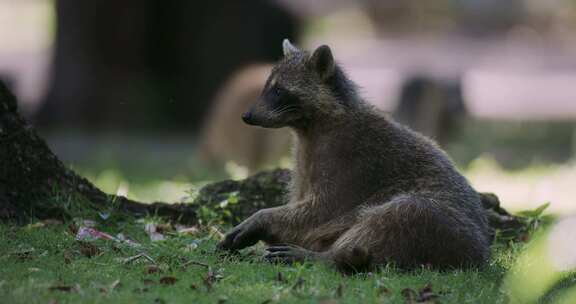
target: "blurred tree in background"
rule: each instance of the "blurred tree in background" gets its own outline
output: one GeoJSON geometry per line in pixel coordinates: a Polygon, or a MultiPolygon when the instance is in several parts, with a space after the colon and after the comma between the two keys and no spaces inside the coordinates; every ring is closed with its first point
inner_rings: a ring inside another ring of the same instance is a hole
{"type": "Polygon", "coordinates": [[[90,1],[56,0],[57,23],[55,49],[50,88],[38,119],[39,123],[48,126],[75,126],[87,128],[142,127],[184,127],[193,129],[198,127],[216,90],[230,73],[243,65],[255,62],[269,62],[278,59],[282,50],[276,45],[284,38],[294,38],[298,32],[298,22],[297,18],[271,1],[263,0],[248,1],[218,0],[214,1],[154,0],[137,1],[129,0],[120,2],[108,0],[90,1]]]}

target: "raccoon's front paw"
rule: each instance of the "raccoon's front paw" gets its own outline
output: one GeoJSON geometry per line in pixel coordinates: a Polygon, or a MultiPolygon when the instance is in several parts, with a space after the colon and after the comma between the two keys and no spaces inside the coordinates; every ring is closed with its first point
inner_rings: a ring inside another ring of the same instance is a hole
{"type": "Polygon", "coordinates": [[[255,244],[260,240],[262,236],[264,231],[257,222],[253,221],[246,221],[233,228],[230,232],[226,234],[225,238],[219,243],[218,242],[217,248],[221,250],[239,250],[251,246],[255,244]]]}

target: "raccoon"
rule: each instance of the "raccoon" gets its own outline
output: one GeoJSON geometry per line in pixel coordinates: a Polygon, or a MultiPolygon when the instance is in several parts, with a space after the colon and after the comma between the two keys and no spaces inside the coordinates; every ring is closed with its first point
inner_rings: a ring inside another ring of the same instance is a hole
{"type": "Polygon", "coordinates": [[[287,205],[260,210],[231,230],[217,246],[223,250],[238,250],[262,241],[269,245],[264,258],[274,262],[322,261],[345,273],[371,270],[381,265],[390,263],[408,269],[424,265],[439,269],[473,267],[481,267],[489,258],[489,230],[486,216],[478,194],[455,168],[448,156],[431,140],[397,123],[362,99],[356,86],[335,61],[330,48],[324,44],[310,54],[295,47],[286,39],[283,43],[284,56],[274,67],[257,102],[241,117],[247,124],[267,128],[287,127],[292,130],[295,138],[293,176],[287,205]]]}

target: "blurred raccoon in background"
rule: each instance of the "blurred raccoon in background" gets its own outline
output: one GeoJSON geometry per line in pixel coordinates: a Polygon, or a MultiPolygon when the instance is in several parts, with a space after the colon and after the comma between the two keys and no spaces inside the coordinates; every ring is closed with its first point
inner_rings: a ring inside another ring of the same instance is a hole
{"type": "Polygon", "coordinates": [[[458,135],[463,122],[467,115],[467,111],[464,100],[462,89],[462,82],[460,78],[450,80],[444,79],[440,79],[423,75],[416,75],[407,78],[402,86],[398,104],[394,116],[398,121],[427,136],[434,139],[442,146],[444,146],[458,135]]]}
{"type": "Polygon", "coordinates": [[[216,169],[223,169],[228,161],[247,168],[251,173],[270,165],[277,165],[281,158],[288,155],[291,139],[288,129],[275,129],[253,128],[242,122],[241,115],[249,106],[255,103],[261,93],[272,66],[268,64],[254,64],[243,68],[236,72],[221,88],[212,104],[212,108],[206,119],[200,135],[199,154],[200,160],[207,165],[216,169]]]}

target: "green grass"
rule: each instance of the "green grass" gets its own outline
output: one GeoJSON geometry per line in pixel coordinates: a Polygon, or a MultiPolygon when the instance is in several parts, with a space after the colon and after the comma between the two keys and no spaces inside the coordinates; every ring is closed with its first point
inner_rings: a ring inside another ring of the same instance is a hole
{"type": "Polygon", "coordinates": [[[93,243],[99,250],[99,254],[93,257],[86,257],[80,250],[80,245],[64,225],[54,225],[42,227],[18,227],[0,224],[0,303],[96,303],[318,303],[405,303],[403,290],[409,288],[417,292],[430,283],[437,301],[443,303],[506,303],[506,296],[501,290],[503,277],[511,265],[518,250],[506,249],[496,250],[489,266],[483,270],[438,272],[424,269],[407,272],[402,272],[391,267],[386,267],[374,273],[346,277],[322,265],[272,265],[259,260],[259,248],[246,250],[241,257],[225,258],[214,253],[215,240],[205,233],[189,236],[172,234],[164,241],[150,242],[143,229],[143,224],[129,221],[111,227],[101,226],[97,227],[114,235],[120,232],[143,245],[138,249],[108,241],[97,241],[93,243]],[[158,272],[148,273],[152,263],[144,258],[128,263],[124,260],[144,251],[157,264],[158,272]],[[208,272],[206,267],[194,264],[182,266],[191,261],[204,263],[210,266],[216,278],[209,289],[205,282],[208,272]],[[178,280],[172,285],[160,283],[161,278],[173,277],[178,280]],[[198,248],[186,251],[186,246],[194,242],[199,242],[198,248]],[[71,291],[54,290],[54,287],[71,287],[71,291]],[[109,288],[119,279],[117,286],[109,288]],[[277,280],[280,272],[283,280],[277,280]]]}
{"type": "MultiPolygon", "coordinates": [[[[259,260],[264,247],[244,250],[240,257],[228,258],[217,255],[213,250],[217,239],[204,232],[193,235],[168,234],[166,241],[150,242],[142,224],[113,211],[109,220],[98,223],[97,229],[115,235],[121,232],[127,237],[140,243],[142,247],[134,248],[109,241],[92,242],[100,251],[95,257],[87,257],[81,251],[81,246],[67,228],[68,224],[50,225],[41,227],[0,224],[0,303],[224,303],[406,303],[406,296],[412,289],[416,296],[426,286],[431,286],[436,303],[508,303],[510,294],[506,288],[506,280],[510,273],[518,273],[519,256],[526,252],[524,244],[500,245],[493,249],[492,259],[485,269],[477,270],[440,272],[423,269],[405,273],[389,266],[373,273],[346,277],[322,265],[272,265],[259,260]],[[218,279],[207,285],[208,268],[194,264],[185,265],[192,261],[208,264],[218,279]],[[148,254],[154,262],[142,258],[127,264],[127,259],[140,253],[148,254]],[[161,284],[162,278],[176,278],[175,284],[161,284]],[[147,273],[152,264],[159,268],[159,272],[147,273]],[[187,250],[192,243],[198,243],[198,248],[187,250]],[[277,280],[280,272],[282,280],[277,280]]],[[[174,201],[187,194],[184,190],[202,185],[196,180],[157,180],[129,184],[129,195],[141,199],[174,201]]],[[[576,273],[567,276],[554,274],[547,282],[543,303],[551,303],[571,291],[569,300],[556,303],[572,303],[571,299],[576,298],[576,273]]],[[[128,180],[117,171],[92,175],[92,180],[110,192],[115,192],[121,183],[128,184],[128,180]]],[[[72,198],[54,198],[71,206],[71,213],[76,216],[97,217],[92,210],[77,209],[72,198]]],[[[510,188],[510,181],[502,179],[499,169],[489,169],[487,173],[475,173],[471,176],[487,176],[486,180],[495,180],[510,188]]],[[[520,282],[543,277],[541,272],[522,272],[520,282]]],[[[573,171],[571,166],[563,169],[570,173],[560,176],[569,181],[573,171]]],[[[531,176],[526,170],[512,177],[526,179],[531,176]]],[[[526,286],[521,284],[516,289],[523,295],[526,286]]],[[[542,172],[530,169],[533,175],[541,177],[542,172]]],[[[542,257],[536,257],[537,264],[542,266],[542,257]]],[[[507,194],[500,189],[498,195],[507,194]]],[[[505,204],[512,201],[507,197],[505,204]]]]}

